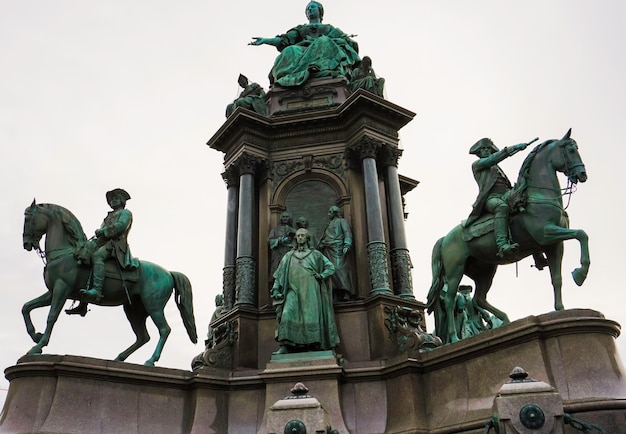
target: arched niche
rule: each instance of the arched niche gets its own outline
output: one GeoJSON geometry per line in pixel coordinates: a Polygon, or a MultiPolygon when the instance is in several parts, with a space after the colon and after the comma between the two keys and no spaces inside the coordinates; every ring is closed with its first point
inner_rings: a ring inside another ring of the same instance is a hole
{"type": "Polygon", "coordinates": [[[330,206],[339,204],[340,199],[348,197],[347,189],[341,178],[329,171],[317,169],[298,172],[285,179],[277,188],[272,199],[272,209],[285,209],[291,214],[295,227],[297,219],[302,215],[309,220],[309,231],[314,239],[319,239],[328,222],[328,210],[330,206]]]}

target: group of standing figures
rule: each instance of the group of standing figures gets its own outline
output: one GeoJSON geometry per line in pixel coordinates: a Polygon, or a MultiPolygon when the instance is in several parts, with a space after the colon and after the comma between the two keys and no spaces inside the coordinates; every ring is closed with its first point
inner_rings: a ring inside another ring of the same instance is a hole
{"type": "Polygon", "coordinates": [[[353,240],[351,229],[346,220],[341,216],[339,207],[331,206],[328,211],[329,221],[319,241],[308,230],[308,220],[304,217],[298,218],[295,229],[292,225],[291,215],[287,212],[281,213],[280,224],[269,233],[271,290],[270,294],[277,313],[276,340],[281,344],[277,354],[292,352],[333,349],[340,343],[333,313],[333,301],[348,301],[354,297],[354,287],[352,277],[352,267],[349,256],[353,240]]]}

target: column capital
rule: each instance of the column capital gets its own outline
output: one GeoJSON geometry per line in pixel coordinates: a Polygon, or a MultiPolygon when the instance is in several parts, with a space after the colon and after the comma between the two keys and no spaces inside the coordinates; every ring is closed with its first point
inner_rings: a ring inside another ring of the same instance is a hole
{"type": "Polygon", "coordinates": [[[257,173],[259,167],[264,160],[257,156],[244,152],[233,162],[232,166],[236,166],[239,171],[239,175],[249,174],[254,175],[257,173]]]}
{"type": "Polygon", "coordinates": [[[385,167],[393,166],[398,167],[398,161],[403,151],[396,147],[387,144],[383,144],[380,149],[378,154],[379,160],[382,166],[385,167]]]}
{"type": "Polygon", "coordinates": [[[385,145],[382,141],[366,136],[364,136],[359,142],[354,145],[350,147],[350,150],[358,157],[362,160],[367,158],[371,158],[376,159],[378,150],[385,145]]]}
{"type": "Polygon", "coordinates": [[[228,167],[226,169],[221,175],[228,188],[231,187],[235,187],[239,185],[239,175],[240,177],[239,169],[234,163],[228,167]]]}

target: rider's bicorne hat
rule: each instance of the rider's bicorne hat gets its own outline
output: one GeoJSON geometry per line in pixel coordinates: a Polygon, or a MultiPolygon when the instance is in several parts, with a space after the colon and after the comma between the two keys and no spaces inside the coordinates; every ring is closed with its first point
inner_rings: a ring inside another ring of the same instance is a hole
{"type": "Polygon", "coordinates": [[[499,150],[495,145],[491,139],[487,138],[483,138],[477,142],[470,148],[469,153],[469,154],[478,155],[478,151],[482,146],[487,145],[496,152],[500,151],[499,150]]]}
{"type": "Polygon", "coordinates": [[[113,196],[117,196],[121,197],[124,201],[131,199],[129,193],[125,191],[126,190],[120,188],[116,188],[106,193],[106,197],[107,203],[111,204],[110,203],[113,196]]]}

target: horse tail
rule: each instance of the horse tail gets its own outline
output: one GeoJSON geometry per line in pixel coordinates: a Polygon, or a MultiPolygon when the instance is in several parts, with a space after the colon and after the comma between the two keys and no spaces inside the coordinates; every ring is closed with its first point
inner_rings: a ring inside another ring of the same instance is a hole
{"type": "Polygon", "coordinates": [[[431,314],[438,304],[439,296],[444,285],[442,257],[441,252],[442,243],[444,238],[442,236],[435,244],[433,248],[431,265],[433,280],[427,298],[427,312],[431,314]]]}
{"type": "Polygon", "coordinates": [[[193,343],[197,343],[197,334],[193,309],[193,300],[191,283],[187,277],[183,273],[177,272],[170,272],[174,281],[175,297],[175,301],[181,316],[188,335],[190,339],[193,343]]]}

